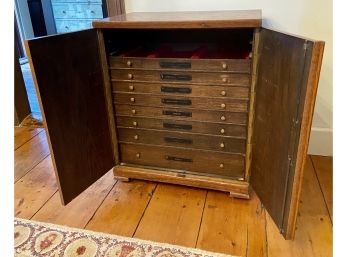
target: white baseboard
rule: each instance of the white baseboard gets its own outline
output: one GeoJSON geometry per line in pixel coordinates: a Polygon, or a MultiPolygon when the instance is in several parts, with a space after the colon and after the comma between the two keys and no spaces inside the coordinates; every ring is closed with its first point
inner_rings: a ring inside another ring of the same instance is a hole
{"type": "Polygon", "coordinates": [[[333,152],[333,132],[331,128],[317,128],[313,127],[311,130],[310,140],[309,143],[308,154],[317,155],[328,156],[332,156],[333,152]]]}

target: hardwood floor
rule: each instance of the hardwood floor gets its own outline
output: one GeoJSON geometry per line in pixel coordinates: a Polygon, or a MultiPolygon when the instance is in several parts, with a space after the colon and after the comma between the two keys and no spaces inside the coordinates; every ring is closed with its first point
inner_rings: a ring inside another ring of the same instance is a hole
{"type": "Polygon", "coordinates": [[[175,244],[235,255],[251,257],[304,257],[332,256],[332,157],[312,156],[307,157],[296,235],[294,241],[285,241],[261,204],[255,193],[251,193],[251,200],[245,200],[230,198],[227,193],[180,186],[133,180],[129,182],[115,181],[111,170],[88,189],[66,206],[61,204],[44,130],[39,128],[15,127],[15,216],[24,218],[132,237],[175,244]]]}

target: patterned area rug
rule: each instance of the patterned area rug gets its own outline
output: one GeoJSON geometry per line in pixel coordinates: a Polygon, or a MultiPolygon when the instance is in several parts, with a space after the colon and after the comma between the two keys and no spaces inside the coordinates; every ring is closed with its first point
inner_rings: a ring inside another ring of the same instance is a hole
{"type": "Polygon", "coordinates": [[[232,256],[222,254],[204,251],[197,249],[182,247],[173,245],[165,244],[125,237],[101,233],[44,223],[15,218],[14,226],[15,257],[94,257],[174,257],[211,257],[216,256],[223,257],[232,256]]]}

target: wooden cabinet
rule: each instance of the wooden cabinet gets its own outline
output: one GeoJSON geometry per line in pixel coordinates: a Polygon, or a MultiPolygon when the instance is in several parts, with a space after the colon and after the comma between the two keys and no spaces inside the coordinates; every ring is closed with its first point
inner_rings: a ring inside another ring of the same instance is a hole
{"type": "Polygon", "coordinates": [[[30,40],[26,42],[44,117],[52,155],[63,203],[70,201],[113,167],[116,176],[123,179],[134,178],[227,191],[234,197],[249,198],[249,186],[253,188],[279,228],[281,233],[288,239],[293,238],[303,171],[307,149],[324,45],[322,41],[315,41],[261,28],[261,11],[190,12],[176,13],[132,13],[93,22],[94,29],[30,40]]]}

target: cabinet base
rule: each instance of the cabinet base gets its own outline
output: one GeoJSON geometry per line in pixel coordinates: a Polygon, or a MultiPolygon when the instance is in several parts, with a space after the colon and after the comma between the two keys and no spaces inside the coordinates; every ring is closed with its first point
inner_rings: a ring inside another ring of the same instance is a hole
{"type": "Polygon", "coordinates": [[[183,185],[202,188],[215,190],[229,192],[232,197],[238,198],[249,199],[249,183],[244,181],[240,181],[229,179],[219,178],[175,172],[173,171],[164,171],[148,168],[135,167],[119,165],[114,168],[113,172],[116,178],[121,178],[122,181],[129,181],[130,178],[152,181],[160,182],[183,185]]]}

